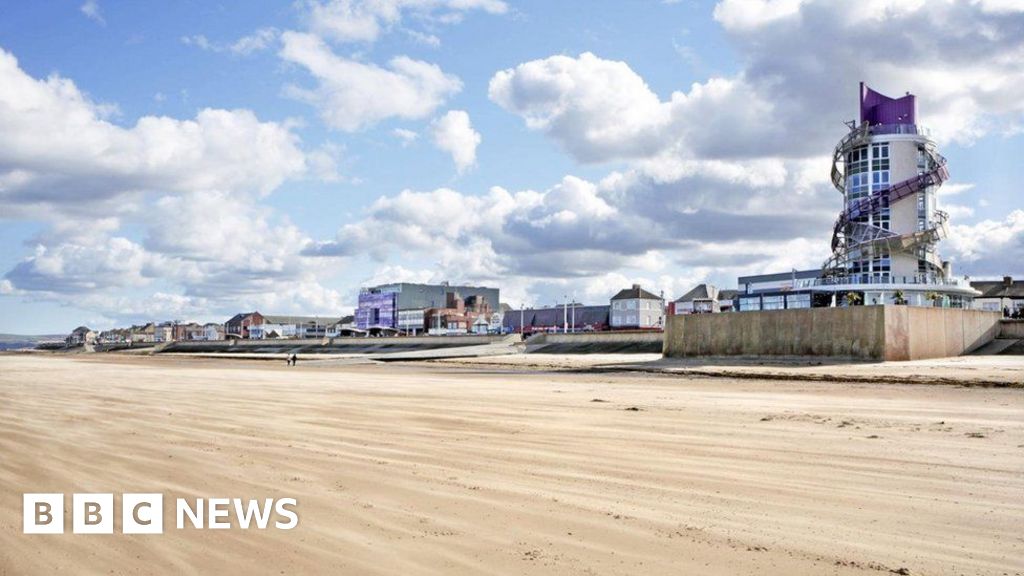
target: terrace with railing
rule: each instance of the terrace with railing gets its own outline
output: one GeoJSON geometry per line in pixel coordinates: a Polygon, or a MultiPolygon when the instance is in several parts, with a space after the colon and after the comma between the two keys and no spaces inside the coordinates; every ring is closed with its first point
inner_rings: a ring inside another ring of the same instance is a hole
{"type": "Polygon", "coordinates": [[[948,278],[931,275],[898,276],[871,274],[856,274],[850,275],[798,280],[796,284],[797,288],[807,288],[856,285],[905,285],[970,287],[968,279],[948,278]]]}

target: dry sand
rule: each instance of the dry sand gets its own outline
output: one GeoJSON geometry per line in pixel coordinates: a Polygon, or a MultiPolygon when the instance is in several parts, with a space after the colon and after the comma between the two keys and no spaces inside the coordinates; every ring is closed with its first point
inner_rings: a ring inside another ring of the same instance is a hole
{"type": "Polygon", "coordinates": [[[557,369],[564,370],[614,369],[679,375],[823,381],[936,384],[954,384],[976,386],[1008,386],[1024,388],[1024,356],[1017,355],[967,356],[904,362],[839,361],[804,357],[769,360],[762,358],[664,358],[659,354],[520,354],[504,356],[485,356],[436,360],[435,363],[454,365],[557,369]]]}
{"type": "Polygon", "coordinates": [[[584,374],[428,365],[300,366],[290,369],[278,363],[174,358],[0,356],[0,573],[5,574],[712,574],[941,574],[1021,574],[1024,570],[1024,395],[1020,389],[799,382],[635,374],[584,374]],[[48,492],[163,492],[166,499],[192,496],[297,497],[301,520],[296,530],[174,530],[171,507],[165,535],[21,535],[21,493],[48,492]]]}

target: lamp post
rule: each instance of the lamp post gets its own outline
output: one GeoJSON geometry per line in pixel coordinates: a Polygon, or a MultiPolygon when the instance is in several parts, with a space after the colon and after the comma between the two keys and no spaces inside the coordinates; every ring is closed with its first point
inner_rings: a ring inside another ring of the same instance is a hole
{"type": "Polygon", "coordinates": [[[521,339],[523,338],[525,333],[524,332],[525,328],[524,323],[524,313],[525,303],[521,303],[521,308],[520,329],[521,339]]]}
{"type": "Polygon", "coordinates": [[[563,300],[563,334],[568,333],[568,296],[566,293],[563,300]]]}
{"type": "Polygon", "coordinates": [[[575,333],[575,320],[576,298],[576,294],[574,290],[572,297],[573,308],[572,311],[572,332],[575,333]]]}

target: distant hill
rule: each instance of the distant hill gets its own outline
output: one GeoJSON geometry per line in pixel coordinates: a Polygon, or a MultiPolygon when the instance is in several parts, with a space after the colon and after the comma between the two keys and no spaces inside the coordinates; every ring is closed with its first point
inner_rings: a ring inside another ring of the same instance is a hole
{"type": "Polygon", "coordinates": [[[64,339],[66,335],[30,335],[8,334],[0,334],[0,351],[33,348],[40,342],[51,341],[60,341],[64,339]]]}
{"type": "Polygon", "coordinates": [[[9,334],[0,333],[0,343],[11,342],[33,342],[57,340],[62,340],[67,336],[66,334],[46,335],[31,335],[9,334]]]}

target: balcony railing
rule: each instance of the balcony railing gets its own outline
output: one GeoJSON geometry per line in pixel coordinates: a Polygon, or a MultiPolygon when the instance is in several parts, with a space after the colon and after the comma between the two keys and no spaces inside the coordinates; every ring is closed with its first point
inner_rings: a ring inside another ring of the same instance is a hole
{"type": "Polygon", "coordinates": [[[961,286],[966,283],[958,279],[951,279],[928,275],[902,276],[882,276],[871,274],[861,274],[845,276],[797,280],[797,288],[810,288],[818,286],[865,285],[928,285],[951,286],[961,286]]]}
{"type": "Polygon", "coordinates": [[[927,137],[931,137],[931,130],[924,126],[913,124],[879,124],[870,126],[869,130],[872,135],[902,134],[913,135],[919,135],[927,137]]]}

